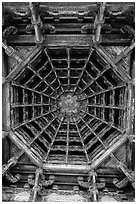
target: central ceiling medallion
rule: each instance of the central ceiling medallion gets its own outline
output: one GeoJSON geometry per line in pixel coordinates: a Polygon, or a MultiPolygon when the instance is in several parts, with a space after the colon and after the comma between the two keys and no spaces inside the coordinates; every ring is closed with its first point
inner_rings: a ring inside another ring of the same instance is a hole
{"type": "Polygon", "coordinates": [[[79,104],[80,105],[78,101],[78,97],[77,96],[73,96],[70,94],[65,95],[67,96],[62,95],[64,96],[61,96],[60,100],[59,105],[61,109],[61,113],[66,113],[66,115],[71,116],[69,115],[76,114],[78,113],[79,104]]]}
{"type": "Polygon", "coordinates": [[[60,112],[61,114],[66,116],[66,118],[70,120],[72,122],[78,120],[80,116],[81,116],[85,113],[87,105],[88,104],[84,102],[86,101],[82,101],[80,96],[74,95],[72,93],[68,93],[64,95],[61,95],[61,96],[59,100],[58,107],[59,105],[60,112]]]}

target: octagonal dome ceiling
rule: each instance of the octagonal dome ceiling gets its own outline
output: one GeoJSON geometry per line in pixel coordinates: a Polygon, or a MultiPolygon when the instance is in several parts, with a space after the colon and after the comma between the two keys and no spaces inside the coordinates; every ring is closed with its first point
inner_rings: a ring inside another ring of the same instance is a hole
{"type": "Polygon", "coordinates": [[[126,112],[126,84],[112,67],[100,56],[95,48],[82,46],[71,47],[63,46],[49,46],[41,49],[22,71],[15,76],[11,83],[11,101],[12,131],[16,138],[16,142],[26,146],[36,160],[45,163],[88,164],[94,161],[102,155],[112,144],[120,139],[124,133],[126,112]]]}

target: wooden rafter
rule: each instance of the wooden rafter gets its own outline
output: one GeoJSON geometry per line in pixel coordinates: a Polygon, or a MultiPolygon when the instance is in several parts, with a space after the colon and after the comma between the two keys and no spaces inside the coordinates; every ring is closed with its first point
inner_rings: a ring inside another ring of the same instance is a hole
{"type": "Polygon", "coordinates": [[[126,84],[122,84],[124,85],[118,85],[114,87],[112,87],[106,90],[105,89],[102,91],[100,91],[96,93],[94,93],[88,96],[82,98],[81,100],[85,100],[98,95],[111,91],[112,91],[118,88],[126,87],[126,84]]]}
{"type": "MultiPolygon", "coordinates": [[[[99,77],[103,75],[106,71],[110,69],[110,66],[106,66],[103,71],[98,74],[96,78],[95,78],[89,83],[84,87],[80,93],[81,94],[82,93],[95,82],[96,82],[99,77]]],[[[99,87],[99,84],[98,85],[99,87]]],[[[101,88],[102,90],[102,87],[101,88]]]]}
{"type": "Polygon", "coordinates": [[[68,72],[68,90],[70,87],[70,69],[71,71],[70,64],[70,48],[67,48],[67,53],[68,57],[67,62],[68,60],[68,68],[67,66],[68,72]]]}
{"type": "Polygon", "coordinates": [[[86,60],[84,67],[83,66],[82,71],[80,75],[75,88],[73,92],[74,92],[74,95],[77,89],[78,85],[79,84],[85,70],[89,61],[93,51],[93,48],[90,48],[90,50],[88,58],[86,60]]]}
{"type": "MultiPolygon", "coordinates": [[[[30,88],[25,85],[21,85],[14,82],[12,82],[13,87],[14,86],[21,87],[22,89],[26,89],[33,92],[34,93],[42,94],[44,96],[49,97],[49,96],[50,95],[48,95],[44,93],[42,93],[32,88],[30,88]]],[[[50,96],[50,97],[51,98],[56,99],[54,97],[50,96]]]]}
{"type": "Polygon", "coordinates": [[[59,77],[58,77],[52,62],[52,60],[51,60],[49,55],[47,51],[47,48],[44,49],[44,50],[47,56],[49,62],[52,68],[52,70],[54,73],[56,77],[56,79],[57,79],[60,86],[60,89],[61,87],[63,94],[65,92],[59,79],[59,77]]]}
{"type": "Polygon", "coordinates": [[[22,126],[23,125],[25,125],[39,118],[41,118],[45,116],[58,110],[59,109],[53,109],[53,110],[46,113],[39,115],[41,116],[34,117],[34,118],[24,122],[20,124],[15,127],[11,128],[14,130],[22,126]]]}
{"type": "Polygon", "coordinates": [[[40,136],[42,133],[43,132],[52,124],[52,122],[58,118],[58,116],[54,117],[53,118],[53,119],[49,121],[46,125],[40,132],[41,133],[39,133],[33,138],[35,139],[31,139],[33,140],[29,143],[29,146],[32,145],[35,140],[39,137],[40,137],[40,136]]]}
{"type": "Polygon", "coordinates": [[[46,157],[44,159],[45,163],[46,162],[51,149],[55,140],[60,128],[63,121],[65,117],[64,115],[63,117],[62,117],[57,129],[55,134],[53,138],[50,146],[47,153],[46,152],[46,157]]]}
{"type": "Polygon", "coordinates": [[[81,111],[83,112],[89,115],[98,120],[99,120],[104,123],[110,126],[111,127],[116,129],[122,133],[125,132],[123,131],[117,127],[112,124],[113,123],[107,122],[104,120],[90,113],[86,112],[84,112],[82,109],[81,111]]]}
{"type": "Polygon", "coordinates": [[[74,118],[75,125],[77,129],[78,134],[80,138],[83,148],[84,151],[86,156],[87,162],[90,163],[90,160],[86,150],[84,142],[79,129],[77,124],[74,118]]]}
{"type": "Polygon", "coordinates": [[[69,133],[70,123],[71,122],[67,121],[67,133],[66,142],[67,146],[66,147],[66,164],[68,162],[68,158],[69,148],[69,133]]]}

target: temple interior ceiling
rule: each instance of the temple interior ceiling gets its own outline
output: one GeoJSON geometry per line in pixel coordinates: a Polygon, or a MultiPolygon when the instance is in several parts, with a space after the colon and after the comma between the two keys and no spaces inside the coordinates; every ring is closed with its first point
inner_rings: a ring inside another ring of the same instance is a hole
{"type": "Polygon", "coordinates": [[[134,159],[135,155],[135,113],[135,84],[134,80],[135,62],[135,6],[134,2],[106,3],[88,2],[14,2],[2,2],[2,51],[3,102],[3,201],[40,201],[44,202],[59,201],[98,201],[102,202],[107,200],[120,201],[134,201],[135,175],[134,159]]]}

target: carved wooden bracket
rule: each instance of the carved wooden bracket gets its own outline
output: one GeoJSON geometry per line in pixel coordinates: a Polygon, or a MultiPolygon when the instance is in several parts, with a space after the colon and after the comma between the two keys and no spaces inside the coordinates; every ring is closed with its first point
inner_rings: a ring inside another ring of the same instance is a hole
{"type": "MultiPolygon", "coordinates": [[[[48,31],[53,34],[57,31],[56,30],[55,26],[48,24],[44,25],[42,25],[41,28],[40,27],[42,33],[45,33],[43,32],[48,31]]],[[[26,26],[26,33],[30,34],[31,33],[34,31],[34,26],[31,24],[30,24],[26,26]]]]}
{"type": "Polygon", "coordinates": [[[128,33],[130,37],[134,38],[135,36],[135,31],[131,26],[127,25],[126,24],[123,28],[122,26],[121,32],[126,33],[128,33]]]}
{"type": "Polygon", "coordinates": [[[13,183],[17,183],[15,182],[19,181],[21,176],[18,174],[17,173],[14,177],[13,175],[8,172],[10,171],[6,171],[5,176],[7,180],[13,183]]]}
{"type": "Polygon", "coordinates": [[[36,171],[35,175],[35,179],[34,180],[34,175],[32,174],[28,175],[28,184],[34,186],[33,189],[33,197],[32,201],[34,202],[36,198],[37,193],[40,193],[40,189],[41,190],[43,186],[47,186],[46,187],[53,184],[55,180],[55,176],[53,175],[52,174],[49,178],[49,180],[45,180],[45,176],[43,174],[43,170],[40,168],[39,167],[36,171]],[[41,180],[40,178],[41,176],[41,180]]]}
{"type": "Polygon", "coordinates": [[[128,170],[128,173],[127,178],[126,176],[123,180],[119,181],[118,179],[114,179],[113,182],[114,185],[118,188],[122,188],[126,186],[130,181],[132,186],[135,190],[135,172],[131,171],[129,172],[128,170]]]}
{"type": "Polygon", "coordinates": [[[16,34],[17,32],[17,28],[13,26],[10,26],[5,29],[4,30],[2,33],[3,40],[4,39],[5,39],[11,34],[16,34]]]}
{"type": "Polygon", "coordinates": [[[89,193],[89,196],[90,198],[93,197],[93,201],[95,202],[97,201],[98,189],[101,189],[105,187],[105,181],[104,181],[101,183],[96,183],[96,178],[97,174],[96,173],[91,171],[90,173],[89,171],[89,174],[88,181],[86,182],[83,181],[83,177],[78,177],[78,184],[84,188],[88,189],[89,193]]]}
{"type": "Polygon", "coordinates": [[[78,177],[78,184],[84,188],[89,188],[90,184],[88,182],[84,182],[83,179],[83,177],[78,177]]]}
{"type": "MultiPolygon", "coordinates": [[[[45,176],[43,175],[41,175],[42,179],[40,180],[40,184],[43,186],[48,186],[53,184],[55,180],[55,176],[54,175],[50,175],[49,178],[49,180],[45,180],[45,176]]],[[[33,174],[29,174],[28,177],[28,183],[29,185],[33,185],[34,186],[35,185],[35,181],[34,176],[33,174]]]]}
{"type": "Polygon", "coordinates": [[[12,157],[8,162],[8,163],[3,165],[2,168],[2,175],[4,176],[7,171],[10,167],[11,165],[15,165],[17,162],[17,158],[16,157],[12,157]]]}

